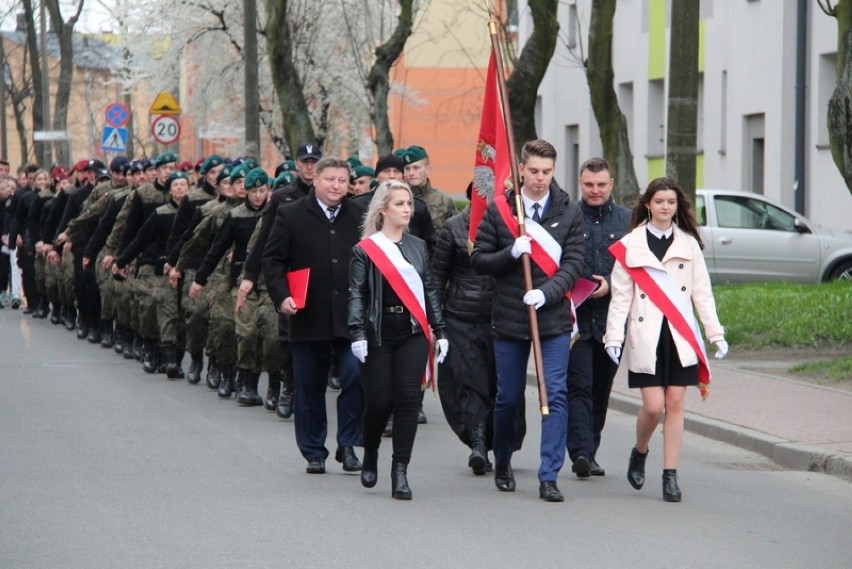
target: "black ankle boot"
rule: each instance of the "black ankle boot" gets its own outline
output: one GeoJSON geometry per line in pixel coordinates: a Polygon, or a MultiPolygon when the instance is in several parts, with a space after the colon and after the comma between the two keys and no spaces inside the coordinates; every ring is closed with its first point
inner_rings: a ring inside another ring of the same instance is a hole
{"type": "Polygon", "coordinates": [[[682,493],[678,485],[677,478],[677,473],[676,469],[664,469],[662,475],[662,481],[663,499],[668,502],[680,502],[682,498],[682,493]]]}
{"type": "Polygon", "coordinates": [[[141,362],[144,358],[144,340],[141,335],[137,332],[134,337],[134,340],[132,346],[132,354],[133,358],[141,362]]]}
{"type": "Polygon", "coordinates": [[[631,452],[627,475],[627,478],[630,484],[634,489],[639,490],[643,487],[645,480],[645,465],[646,459],[649,453],[649,449],[645,454],[639,452],[634,445],[631,452]]]}
{"type": "Polygon", "coordinates": [[[221,378],[218,389],[218,395],[222,398],[230,398],[233,394],[236,370],[234,365],[223,365],[221,368],[221,378]]]}
{"type": "Polygon", "coordinates": [[[516,488],[516,485],[511,466],[507,464],[508,465],[498,465],[494,466],[495,480],[495,484],[498,489],[503,492],[514,492],[516,488]]]}
{"type": "Polygon", "coordinates": [[[188,383],[195,384],[199,383],[203,366],[203,353],[201,352],[195,354],[191,354],[191,362],[186,376],[188,383]]]}
{"type": "Polygon", "coordinates": [[[259,373],[255,374],[249,370],[242,369],[238,369],[237,382],[238,386],[237,393],[237,403],[242,406],[256,406],[263,405],[263,401],[257,392],[257,388],[259,377],[259,373]]]}
{"type": "Polygon", "coordinates": [[[412,493],[407,480],[407,464],[396,461],[392,461],[391,479],[392,483],[392,498],[399,500],[411,500],[412,496],[412,493]]]}
{"type": "Polygon", "coordinates": [[[101,341],[100,343],[103,348],[112,348],[114,343],[114,324],[112,320],[103,319],[105,320],[101,320],[101,341]]]}
{"type": "Polygon", "coordinates": [[[377,482],[377,471],[378,449],[369,450],[365,448],[363,458],[361,465],[361,471],[360,476],[362,487],[371,488],[375,486],[377,482]]]}
{"type": "Polygon", "coordinates": [[[143,354],[142,358],[143,362],[143,370],[147,373],[152,374],[156,372],[158,367],[158,354],[157,341],[153,339],[143,339],[143,354]]]}
{"type": "Polygon", "coordinates": [[[218,364],[218,362],[215,356],[210,356],[208,362],[208,367],[206,379],[206,383],[209,389],[216,390],[219,388],[221,380],[221,370],[218,364]]]}
{"type": "Polygon", "coordinates": [[[279,396],[281,389],[281,382],[282,376],[281,372],[268,372],[268,384],[266,398],[264,402],[264,407],[268,410],[273,411],[277,408],[279,400],[279,396]]]}
{"type": "Polygon", "coordinates": [[[474,474],[480,476],[486,473],[485,467],[487,450],[485,440],[485,422],[478,422],[475,426],[471,434],[471,452],[468,465],[472,470],[474,474]]]}

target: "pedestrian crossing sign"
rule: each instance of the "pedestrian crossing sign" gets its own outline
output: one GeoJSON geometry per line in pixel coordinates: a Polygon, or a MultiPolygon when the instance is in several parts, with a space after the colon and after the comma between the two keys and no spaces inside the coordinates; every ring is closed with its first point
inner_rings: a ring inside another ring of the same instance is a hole
{"type": "Polygon", "coordinates": [[[127,140],[128,133],[126,128],[120,127],[104,127],[101,144],[101,150],[115,152],[126,152],[127,140]]]}

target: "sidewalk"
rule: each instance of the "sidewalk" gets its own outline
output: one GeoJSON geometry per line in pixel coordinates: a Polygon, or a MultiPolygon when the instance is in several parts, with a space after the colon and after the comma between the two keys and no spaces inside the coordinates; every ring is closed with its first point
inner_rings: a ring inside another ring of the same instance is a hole
{"type": "MultiPolygon", "coordinates": [[[[794,470],[821,472],[852,481],[852,393],[805,383],[756,371],[742,369],[736,362],[712,360],[711,364],[713,375],[709,398],[702,402],[697,388],[690,388],[687,393],[685,426],[688,431],[765,455],[781,466],[794,470]]],[[[635,415],[641,404],[639,392],[628,388],[626,367],[622,366],[616,376],[610,402],[610,409],[635,415]]],[[[528,381],[535,386],[534,369],[530,361],[528,381]]]]}

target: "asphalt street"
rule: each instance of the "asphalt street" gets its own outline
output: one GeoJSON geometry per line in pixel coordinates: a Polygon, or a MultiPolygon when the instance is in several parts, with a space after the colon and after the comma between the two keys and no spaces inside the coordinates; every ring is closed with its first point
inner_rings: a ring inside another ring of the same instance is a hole
{"type": "MultiPolygon", "coordinates": [[[[687,432],[679,472],[684,501],[677,505],[661,501],[661,440],[658,433],[652,442],[648,481],[640,493],[631,488],[624,477],[634,424],[633,416],[611,412],[598,458],[608,476],[578,481],[566,467],[558,484],[567,498],[564,504],[545,503],[538,498],[537,468],[538,420],[534,390],[528,391],[528,438],[513,462],[519,489],[515,494],[498,493],[490,476],[475,478],[467,467],[467,452],[444,422],[437,397],[427,393],[424,406],[430,423],[420,427],[408,476],[415,499],[403,503],[390,499],[390,441],[380,449],[380,479],[375,489],[362,489],[357,475],[345,474],[332,458],[326,475],[307,475],[294,441],[293,425],[260,408],[241,408],[203,387],[143,373],[140,367],[42,320],[35,321],[7,308],[0,316],[0,568],[104,567],[449,568],[463,567],[848,568],[852,565],[852,484],[825,474],[784,470],[763,456],[687,432]]],[[[333,420],[333,392],[327,395],[333,420]]]]}

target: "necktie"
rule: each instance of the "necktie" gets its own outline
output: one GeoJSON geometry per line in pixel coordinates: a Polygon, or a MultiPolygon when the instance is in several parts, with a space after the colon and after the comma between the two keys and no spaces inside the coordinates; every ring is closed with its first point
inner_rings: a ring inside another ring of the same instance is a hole
{"type": "Polygon", "coordinates": [[[337,207],[336,206],[334,207],[327,207],[326,209],[329,221],[332,222],[335,220],[337,207]]]}
{"type": "Polygon", "coordinates": [[[532,215],[532,220],[537,223],[541,221],[540,211],[541,207],[541,205],[537,203],[536,202],[533,206],[534,210],[533,217],[532,215]]]}

